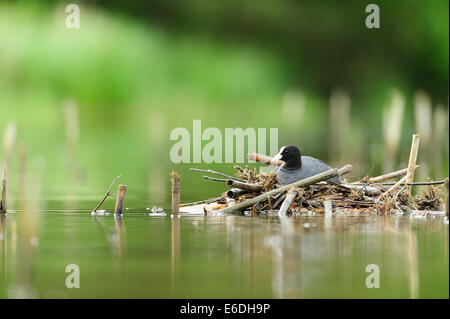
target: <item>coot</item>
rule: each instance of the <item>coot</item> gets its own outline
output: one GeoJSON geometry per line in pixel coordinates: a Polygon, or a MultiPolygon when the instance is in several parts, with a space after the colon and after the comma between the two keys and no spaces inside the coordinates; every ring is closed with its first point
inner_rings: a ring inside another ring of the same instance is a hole
{"type": "MultiPolygon", "coordinates": [[[[295,146],[285,146],[280,149],[280,153],[276,155],[274,159],[282,160],[285,164],[276,169],[277,176],[277,180],[280,184],[284,185],[292,183],[315,175],[328,170],[332,168],[329,165],[318,159],[308,156],[302,156],[300,150],[295,146]]],[[[326,180],[331,182],[340,183],[339,175],[326,180]]]]}

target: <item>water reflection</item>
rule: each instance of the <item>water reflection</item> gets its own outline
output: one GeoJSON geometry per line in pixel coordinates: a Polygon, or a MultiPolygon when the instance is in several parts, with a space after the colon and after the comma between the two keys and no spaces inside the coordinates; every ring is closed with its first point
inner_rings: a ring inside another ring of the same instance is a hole
{"type": "Polygon", "coordinates": [[[122,273],[126,252],[125,228],[122,216],[114,216],[114,227],[108,227],[105,222],[105,219],[102,217],[93,216],[92,218],[96,223],[100,231],[105,237],[107,241],[110,248],[111,254],[114,260],[113,262],[114,268],[118,273],[122,273]]]}
{"type": "Polygon", "coordinates": [[[301,233],[296,233],[294,227],[294,221],[287,217],[281,217],[280,221],[278,234],[270,237],[266,238],[265,242],[272,247],[273,252],[272,255],[273,265],[272,286],[275,298],[300,298],[301,276],[301,268],[302,256],[301,233]]]}
{"type": "Polygon", "coordinates": [[[0,267],[2,278],[0,293],[11,298],[47,297],[49,291],[58,291],[58,295],[69,297],[91,297],[217,298],[426,298],[431,296],[446,297],[448,283],[448,226],[442,217],[415,219],[407,217],[330,217],[308,216],[284,218],[273,217],[213,216],[149,217],[140,213],[129,213],[121,217],[108,216],[92,217],[86,215],[37,213],[29,207],[44,207],[42,203],[27,204],[28,211],[9,214],[0,219],[0,267]],[[65,290],[65,267],[69,262],[79,264],[83,277],[80,290],[65,290]],[[365,267],[370,264],[379,265],[381,280],[380,289],[370,289],[365,286],[367,275],[365,267]],[[70,218],[78,219],[76,223],[67,223],[70,218]],[[181,229],[183,233],[183,246],[181,246],[181,229]]]}
{"type": "Polygon", "coordinates": [[[1,214],[0,215],[0,246],[1,266],[1,271],[2,281],[3,279],[6,284],[7,264],[7,233],[6,220],[6,216],[1,214]]]}
{"type": "Polygon", "coordinates": [[[180,247],[180,215],[173,215],[171,219],[171,227],[172,225],[171,232],[171,271],[172,289],[172,293],[175,293],[177,288],[177,283],[179,278],[180,266],[180,256],[181,252],[180,247]]]}
{"type": "MultiPolygon", "coordinates": [[[[439,232],[443,226],[443,218],[437,218],[421,223],[412,218],[380,217],[333,218],[329,220],[319,217],[256,219],[229,216],[225,218],[226,233],[229,250],[233,253],[233,261],[231,267],[242,270],[245,282],[250,283],[262,266],[261,261],[268,257],[272,260],[271,271],[271,282],[273,297],[279,298],[326,297],[355,297],[355,287],[359,287],[362,297],[376,295],[363,285],[366,277],[365,268],[368,264],[378,264],[382,272],[382,278],[389,279],[384,281],[384,287],[388,286],[403,297],[420,298],[417,228],[429,232],[439,232]],[[313,286],[319,286],[327,295],[318,294],[318,288],[313,286]],[[403,287],[405,283],[408,288],[405,294],[403,287]],[[270,248],[270,252],[264,248],[270,248]]],[[[209,227],[215,224],[209,219],[209,227]]],[[[247,291],[250,295],[256,291],[247,291]]]]}

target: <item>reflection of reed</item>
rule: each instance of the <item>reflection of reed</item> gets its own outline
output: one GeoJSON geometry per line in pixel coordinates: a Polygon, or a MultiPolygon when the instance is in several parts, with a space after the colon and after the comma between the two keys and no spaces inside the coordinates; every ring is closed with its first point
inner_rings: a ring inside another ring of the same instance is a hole
{"type": "Polygon", "coordinates": [[[115,250],[113,250],[117,258],[117,265],[119,273],[123,270],[123,266],[125,253],[125,234],[123,221],[122,216],[118,215],[114,216],[115,228],[113,232],[112,233],[114,237],[112,239],[112,245],[114,249],[115,250]]]}
{"type": "Polygon", "coordinates": [[[37,167],[27,180],[26,195],[24,205],[25,211],[19,211],[17,215],[18,233],[18,250],[17,271],[14,282],[9,292],[9,297],[14,298],[34,298],[38,296],[32,285],[32,277],[35,253],[39,243],[39,233],[41,214],[43,208],[43,204],[41,195],[42,175],[42,168],[37,167]]]}
{"type": "MultiPolygon", "coordinates": [[[[418,246],[416,232],[441,232],[444,221],[441,217],[421,220],[394,216],[364,216],[352,218],[333,216],[330,223],[323,217],[309,216],[282,218],[253,218],[237,216],[227,216],[214,218],[205,218],[208,228],[213,230],[214,234],[226,232],[227,243],[231,256],[226,268],[231,271],[239,280],[237,289],[243,296],[257,296],[266,292],[263,288],[267,278],[271,278],[271,296],[278,298],[299,298],[307,296],[336,297],[369,297],[378,291],[365,288],[364,281],[359,280],[366,277],[365,268],[368,264],[375,263],[381,268],[381,287],[388,290],[381,293],[388,297],[408,296],[412,298],[420,298],[418,246]],[[267,268],[267,261],[272,264],[267,268]],[[382,278],[390,278],[389,282],[382,278]]],[[[434,247],[426,247],[427,251],[434,247]]]]}
{"type": "Polygon", "coordinates": [[[180,264],[180,219],[178,215],[174,215],[172,219],[171,245],[171,264],[172,292],[175,293],[176,291],[179,274],[180,264]]]}
{"type": "Polygon", "coordinates": [[[4,215],[0,215],[0,245],[1,267],[1,272],[3,281],[6,283],[7,267],[7,233],[6,220],[6,216],[4,215]]]}
{"type": "Polygon", "coordinates": [[[93,215],[93,218],[100,230],[106,238],[110,247],[111,253],[115,260],[114,265],[118,272],[122,272],[125,255],[126,240],[125,239],[125,229],[123,221],[122,216],[118,215],[114,215],[114,228],[107,230],[104,219],[93,215]]]}
{"type": "Polygon", "coordinates": [[[411,223],[408,223],[408,226],[406,227],[407,235],[407,256],[409,280],[408,279],[409,286],[410,298],[414,299],[419,298],[419,276],[418,271],[417,248],[417,241],[416,234],[412,231],[411,227],[411,223]]]}
{"type": "Polygon", "coordinates": [[[272,245],[273,253],[274,273],[272,283],[274,292],[277,298],[300,298],[301,278],[301,263],[302,259],[301,252],[301,232],[297,232],[294,228],[294,220],[287,218],[281,218],[280,223],[279,234],[274,238],[278,238],[274,245],[272,245]]]}
{"type": "MultiPolygon", "coordinates": [[[[449,256],[449,226],[445,227],[445,258],[447,262],[447,266],[448,266],[449,256]]],[[[449,218],[447,217],[446,217],[447,219],[449,218]]]]}

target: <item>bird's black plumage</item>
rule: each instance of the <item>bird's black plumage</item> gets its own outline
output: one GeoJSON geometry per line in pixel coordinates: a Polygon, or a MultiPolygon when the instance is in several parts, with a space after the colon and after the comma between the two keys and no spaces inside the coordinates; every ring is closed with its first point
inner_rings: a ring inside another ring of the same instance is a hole
{"type": "MultiPolygon", "coordinates": [[[[329,165],[318,159],[308,156],[302,156],[300,150],[295,146],[285,146],[280,149],[279,154],[274,158],[281,160],[285,163],[277,169],[277,180],[280,184],[284,185],[292,183],[315,175],[328,170],[332,168],[329,165]]],[[[328,181],[339,183],[339,176],[336,176],[327,180],[328,181]]]]}

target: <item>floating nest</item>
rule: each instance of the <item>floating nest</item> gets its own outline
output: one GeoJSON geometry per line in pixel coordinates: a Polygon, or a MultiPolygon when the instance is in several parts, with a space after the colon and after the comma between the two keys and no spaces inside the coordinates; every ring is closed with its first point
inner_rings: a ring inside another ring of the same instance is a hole
{"type": "MultiPolygon", "coordinates": [[[[350,184],[346,183],[338,184],[322,182],[307,186],[295,188],[295,197],[288,209],[286,214],[306,214],[311,215],[324,214],[326,202],[330,202],[333,213],[350,216],[354,216],[394,214],[406,214],[444,210],[444,201],[442,197],[442,186],[428,185],[419,195],[411,196],[405,185],[401,186],[394,191],[388,192],[388,187],[382,183],[370,183],[369,178],[365,177],[358,182],[350,184]]],[[[246,183],[263,186],[260,192],[247,192],[234,198],[227,197],[227,191],[213,202],[204,206],[205,213],[211,213],[221,209],[247,200],[277,188],[276,174],[259,172],[254,168],[235,166],[236,172],[236,178],[246,183]]],[[[254,215],[278,212],[288,193],[284,192],[268,198],[248,208],[246,212],[254,215]]]]}

